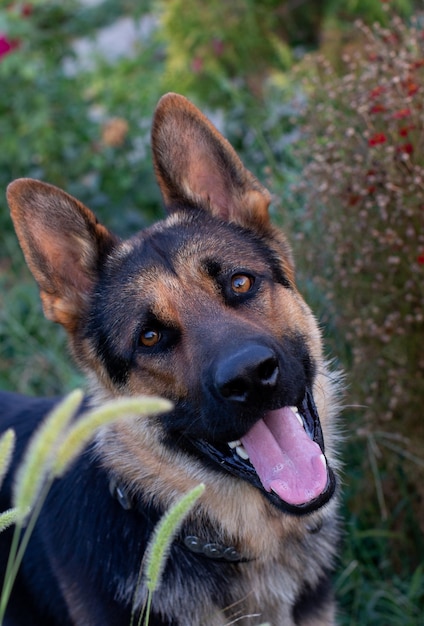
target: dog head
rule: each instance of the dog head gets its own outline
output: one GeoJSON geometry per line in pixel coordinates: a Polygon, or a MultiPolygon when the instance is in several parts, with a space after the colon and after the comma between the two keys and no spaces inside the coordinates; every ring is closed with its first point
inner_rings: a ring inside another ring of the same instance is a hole
{"type": "Polygon", "coordinates": [[[169,93],[158,103],[153,124],[152,143],[155,171],[169,216],[124,242],[107,230],[85,206],[61,190],[38,181],[21,178],[8,187],[8,199],[16,231],[29,266],[39,286],[46,317],[65,326],[74,356],[93,382],[94,393],[104,398],[127,394],[155,394],[171,399],[175,410],[127,433],[123,425],[113,445],[132,461],[124,473],[136,476],[158,473],[157,457],[169,460],[171,468],[189,456],[195,466],[207,467],[211,476],[235,476],[279,509],[298,514],[316,511],[331,498],[336,483],[326,456],[325,441],[330,436],[328,407],[333,392],[322,355],[321,340],[315,319],[296,288],[291,251],[283,234],[271,224],[268,212],[270,194],[242,164],[232,147],[191,103],[181,96],[169,93]]]}

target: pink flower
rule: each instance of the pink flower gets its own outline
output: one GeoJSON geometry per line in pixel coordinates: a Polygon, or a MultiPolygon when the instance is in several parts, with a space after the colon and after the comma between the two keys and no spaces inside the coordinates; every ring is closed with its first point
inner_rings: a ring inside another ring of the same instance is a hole
{"type": "Polygon", "coordinates": [[[380,104],[376,104],[371,107],[370,112],[371,114],[376,113],[384,112],[386,110],[385,106],[380,104]]]}
{"type": "Polygon", "coordinates": [[[408,95],[410,96],[415,94],[419,89],[419,86],[415,83],[412,81],[410,81],[406,86],[408,95]]]}
{"type": "Polygon", "coordinates": [[[407,125],[409,126],[404,126],[399,129],[399,135],[403,137],[407,137],[410,131],[415,129],[415,125],[407,125]]]}
{"type": "Polygon", "coordinates": [[[380,132],[381,133],[376,133],[369,138],[368,143],[370,147],[373,147],[377,145],[385,143],[387,140],[387,138],[385,134],[380,132]]]}
{"type": "Polygon", "coordinates": [[[191,65],[192,69],[193,72],[197,74],[202,72],[203,68],[203,60],[199,57],[195,57],[192,61],[191,65]]]}
{"type": "Polygon", "coordinates": [[[224,51],[224,42],[218,38],[214,38],[212,42],[212,47],[215,55],[218,57],[222,55],[224,51]]]}
{"type": "Polygon", "coordinates": [[[406,143],[397,147],[397,151],[402,153],[411,154],[413,153],[414,149],[413,145],[410,143],[406,143]]]}
{"type": "Polygon", "coordinates": [[[15,49],[19,44],[17,40],[9,40],[4,34],[0,34],[0,58],[6,55],[15,49]]]}
{"type": "Polygon", "coordinates": [[[370,93],[370,98],[373,99],[379,96],[384,93],[386,89],[385,88],[384,86],[376,86],[370,93]]]}
{"type": "Polygon", "coordinates": [[[411,110],[408,108],[404,108],[406,109],[402,109],[394,113],[392,117],[395,119],[402,119],[411,115],[411,110]]]}
{"type": "MultiPolygon", "coordinates": [[[[18,47],[20,43],[19,40],[15,39],[12,40],[8,38],[6,34],[0,32],[0,59],[4,56],[8,54],[18,47]]],[[[30,16],[33,11],[33,8],[32,4],[28,3],[24,3],[21,9],[21,15],[24,17],[30,16]]],[[[9,8],[13,8],[11,4],[9,8]]]]}

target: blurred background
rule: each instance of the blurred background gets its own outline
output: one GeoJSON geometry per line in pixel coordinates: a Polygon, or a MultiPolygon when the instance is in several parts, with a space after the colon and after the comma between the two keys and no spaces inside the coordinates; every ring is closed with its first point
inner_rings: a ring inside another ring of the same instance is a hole
{"type": "Polygon", "coordinates": [[[38,178],[64,188],[94,210],[100,220],[124,237],[163,215],[150,154],[150,125],[155,104],[162,93],[172,90],[190,97],[229,139],[245,163],[273,193],[272,218],[288,232],[294,247],[299,285],[321,322],[329,356],[346,373],[347,389],[341,429],[344,466],[343,541],[334,579],[342,625],[409,626],[423,624],[424,596],[424,11],[422,0],[96,0],[36,0],[24,2],[0,1],[0,338],[0,387],[32,394],[60,394],[84,383],[71,366],[63,331],[44,320],[35,284],[24,264],[10,220],[3,190],[12,179],[23,176],[38,178]]]}

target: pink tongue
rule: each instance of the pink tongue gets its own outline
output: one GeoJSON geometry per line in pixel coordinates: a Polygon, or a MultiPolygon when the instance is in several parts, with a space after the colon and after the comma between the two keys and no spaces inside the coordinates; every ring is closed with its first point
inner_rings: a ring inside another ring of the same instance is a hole
{"type": "Polygon", "coordinates": [[[290,504],[297,505],[305,504],[317,497],[323,492],[327,484],[327,466],[319,445],[310,439],[289,406],[267,413],[264,418],[258,421],[241,440],[244,447],[265,489],[276,493],[281,499],[290,504]]]}

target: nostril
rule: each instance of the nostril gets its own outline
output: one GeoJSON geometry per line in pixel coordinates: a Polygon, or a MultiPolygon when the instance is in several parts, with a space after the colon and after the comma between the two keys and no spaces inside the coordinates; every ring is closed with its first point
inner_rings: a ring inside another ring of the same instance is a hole
{"type": "Polygon", "coordinates": [[[278,361],[276,357],[272,357],[259,364],[257,373],[259,381],[263,384],[271,386],[276,384],[278,376],[278,361]]]}
{"type": "Polygon", "coordinates": [[[228,382],[219,386],[218,388],[220,393],[223,398],[228,399],[239,402],[242,402],[246,400],[249,392],[249,382],[241,377],[235,378],[228,382]]]}

